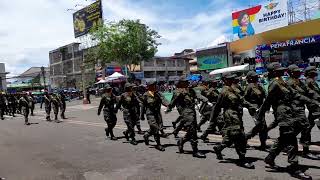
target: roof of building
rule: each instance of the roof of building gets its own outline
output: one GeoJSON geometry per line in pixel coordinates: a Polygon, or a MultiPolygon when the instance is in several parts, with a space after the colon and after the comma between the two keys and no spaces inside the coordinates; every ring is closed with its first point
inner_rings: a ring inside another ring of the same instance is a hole
{"type": "MultiPolygon", "coordinates": [[[[41,71],[41,67],[32,67],[30,68],[21,74],[20,73],[20,77],[34,77],[38,76],[41,71]]],[[[47,67],[43,67],[45,68],[45,72],[49,72],[51,70],[47,67]]]]}
{"type": "Polygon", "coordinates": [[[57,51],[63,48],[64,48],[74,45],[78,45],[82,43],[73,42],[73,43],[68,44],[60,47],[56,49],[49,51],[49,53],[52,53],[57,51]]]}

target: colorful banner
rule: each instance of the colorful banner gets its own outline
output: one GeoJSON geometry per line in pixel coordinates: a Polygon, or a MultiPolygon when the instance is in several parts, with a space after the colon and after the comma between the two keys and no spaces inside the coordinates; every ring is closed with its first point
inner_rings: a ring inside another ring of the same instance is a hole
{"type": "Polygon", "coordinates": [[[219,55],[203,56],[197,57],[198,70],[211,70],[223,68],[228,67],[228,59],[226,54],[223,54],[219,55]]]}
{"type": "Polygon", "coordinates": [[[282,48],[296,46],[306,44],[308,44],[320,42],[320,35],[316,36],[313,36],[301,38],[294,39],[281,42],[276,42],[271,44],[270,47],[272,49],[282,48]]]}
{"type": "Polygon", "coordinates": [[[233,28],[234,40],[241,39],[256,34],[286,26],[288,26],[287,7],[287,0],[268,0],[267,4],[257,6],[247,9],[232,13],[232,24],[233,28]]]}
{"type": "Polygon", "coordinates": [[[74,32],[75,38],[82,36],[88,33],[92,27],[94,27],[99,21],[103,22],[102,18],[103,14],[102,11],[102,7],[101,0],[98,0],[90,5],[74,13],[73,16],[74,32]]]}

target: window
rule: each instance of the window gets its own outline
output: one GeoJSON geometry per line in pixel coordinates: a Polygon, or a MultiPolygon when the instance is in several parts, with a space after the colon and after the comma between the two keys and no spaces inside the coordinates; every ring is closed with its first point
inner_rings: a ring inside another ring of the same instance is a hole
{"type": "Polygon", "coordinates": [[[166,61],[163,59],[157,59],[156,62],[156,66],[159,67],[165,67],[166,63],[165,65],[166,61]]]}
{"type": "Polygon", "coordinates": [[[176,67],[175,62],[177,60],[171,59],[169,60],[167,60],[167,67],[176,67]]]}
{"type": "Polygon", "coordinates": [[[185,61],[182,59],[178,59],[177,62],[177,67],[184,67],[185,65],[185,61]]]}

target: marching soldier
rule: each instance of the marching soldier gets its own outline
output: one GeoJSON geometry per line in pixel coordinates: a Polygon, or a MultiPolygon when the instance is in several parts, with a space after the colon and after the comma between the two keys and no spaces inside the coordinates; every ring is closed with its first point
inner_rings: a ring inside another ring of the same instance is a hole
{"type": "Polygon", "coordinates": [[[0,116],[1,120],[4,120],[4,117],[5,105],[6,107],[5,102],[6,104],[4,96],[0,91],[0,116]]]}
{"type": "Polygon", "coordinates": [[[116,97],[112,92],[112,88],[108,83],[105,89],[105,93],[102,98],[98,109],[98,117],[101,113],[102,108],[103,110],[104,119],[106,122],[108,127],[106,128],[105,129],[106,136],[108,137],[110,133],[110,139],[113,140],[117,140],[117,137],[114,136],[113,130],[116,125],[117,121],[117,116],[116,118],[117,110],[115,107],[117,103],[116,98],[116,97]]]}
{"type": "Polygon", "coordinates": [[[28,94],[27,98],[29,102],[29,104],[31,115],[32,116],[34,116],[34,112],[33,114],[35,106],[35,100],[31,92],[29,92],[29,96],[28,94]]]}
{"type": "MultiPolygon", "coordinates": [[[[133,93],[138,99],[139,103],[143,101],[141,99],[140,97],[144,94],[140,94],[138,91],[138,86],[135,84],[133,84],[132,91],[133,89],[133,93]]],[[[136,126],[138,130],[138,134],[143,134],[143,131],[141,129],[140,119],[138,119],[136,123],[136,126]]],[[[140,115],[141,110],[141,106],[137,106],[136,109],[136,113],[140,115]]]]}
{"type": "Polygon", "coordinates": [[[58,120],[58,116],[59,112],[60,102],[58,97],[57,94],[53,94],[51,98],[51,100],[53,107],[52,105],[54,114],[55,117],[54,120],[56,123],[60,123],[61,121],[58,120]]]}
{"type": "Polygon", "coordinates": [[[25,125],[30,125],[28,117],[30,112],[30,106],[29,101],[27,95],[28,94],[24,94],[20,97],[19,102],[19,109],[21,109],[21,113],[22,113],[25,119],[25,125]]]}
{"type": "Polygon", "coordinates": [[[8,105],[10,110],[10,114],[14,117],[15,117],[16,109],[16,99],[13,94],[10,94],[8,98],[8,105]]]}
{"type": "Polygon", "coordinates": [[[50,95],[49,96],[48,92],[45,92],[41,102],[40,108],[42,109],[43,105],[43,103],[45,104],[46,120],[46,121],[50,122],[52,121],[50,116],[51,110],[51,103],[52,103],[50,95]]]}
{"type": "Polygon", "coordinates": [[[235,144],[235,148],[238,154],[240,161],[240,165],[245,168],[253,169],[254,165],[246,161],[246,156],[245,158],[246,150],[246,142],[242,119],[243,111],[243,106],[246,106],[248,109],[253,110],[255,109],[251,104],[244,100],[236,86],[235,82],[236,75],[231,74],[227,73],[223,75],[224,86],[212,111],[210,119],[211,121],[219,116],[221,109],[223,109],[223,114],[224,126],[222,130],[223,138],[222,143],[219,145],[214,147],[215,152],[217,156],[217,159],[222,160],[223,158],[221,153],[224,148],[229,147],[233,144],[235,144]]]}
{"type": "MultiPolygon", "coordinates": [[[[316,67],[312,66],[310,66],[305,69],[305,76],[307,77],[306,82],[306,90],[309,98],[317,101],[320,102],[320,89],[318,85],[315,80],[318,75],[316,67]]],[[[309,146],[311,142],[311,132],[313,128],[315,125],[315,119],[319,119],[319,115],[320,111],[318,106],[307,105],[309,112],[308,120],[309,124],[308,130],[306,133],[305,141],[303,149],[303,154],[304,156],[314,158],[314,155],[311,154],[309,150],[309,146]]],[[[320,129],[320,127],[318,124],[318,129],[320,129]]]]}
{"type": "Polygon", "coordinates": [[[125,86],[125,93],[124,93],[121,95],[116,108],[117,110],[122,108],[123,113],[123,117],[125,122],[127,126],[127,130],[123,132],[128,142],[130,137],[131,139],[130,143],[133,145],[137,145],[138,143],[136,142],[134,128],[138,120],[139,116],[137,113],[136,108],[139,107],[139,102],[137,97],[133,94],[132,87],[133,87],[132,84],[128,83],[126,83],[125,86]]]}
{"type": "Polygon", "coordinates": [[[272,146],[268,155],[264,161],[272,168],[277,169],[277,166],[275,164],[275,159],[284,148],[288,148],[288,161],[290,164],[288,169],[291,175],[302,179],[311,179],[311,177],[302,172],[299,168],[298,163],[298,158],[297,154],[298,150],[298,145],[296,136],[296,132],[298,131],[296,126],[297,122],[295,116],[294,110],[292,106],[294,100],[303,100],[303,97],[298,94],[299,93],[294,92],[292,88],[285,83],[282,78],[285,68],[281,67],[279,63],[275,62],[268,65],[267,68],[269,73],[268,75],[272,80],[269,86],[268,90],[268,94],[263,104],[260,108],[258,115],[257,113],[258,120],[264,116],[265,112],[269,110],[272,105],[274,111],[275,117],[279,125],[279,136],[277,140],[272,146]]]}
{"type": "Polygon", "coordinates": [[[182,153],[184,152],[183,148],[184,144],[188,141],[190,140],[193,151],[193,156],[199,158],[205,158],[206,156],[198,151],[197,130],[196,109],[195,111],[196,100],[197,98],[204,102],[208,102],[208,99],[198,93],[196,93],[194,89],[188,87],[189,83],[185,78],[181,78],[179,81],[180,86],[179,84],[180,89],[176,91],[176,94],[171,101],[166,111],[167,113],[171,111],[175,106],[181,110],[181,114],[182,118],[181,122],[186,130],[186,135],[182,138],[179,139],[177,143],[178,144],[179,152],[182,153]]]}
{"type": "Polygon", "coordinates": [[[160,136],[159,132],[161,131],[162,121],[161,109],[161,105],[168,106],[168,103],[164,97],[157,91],[156,82],[152,82],[148,84],[148,90],[147,92],[143,94],[142,101],[142,105],[141,120],[144,120],[144,114],[147,114],[146,115],[150,129],[149,131],[145,133],[144,138],[146,146],[147,145],[149,145],[149,138],[152,134],[157,144],[156,147],[159,151],[165,151],[164,147],[161,145],[160,140],[160,136]]]}
{"type": "MultiPolygon", "coordinates": [[[[247,74],[247,79],[248,85],[246,88],[244,95],[245,100],[252,104],[258,110],[263,103],[263,102],[266,96],[265,92],[263,88],[259,83],[258,85],[258,75],[253,71],[249,71],[247,74]]],[[[262,118],[260,122],[259,122],[255,120],[255,125],[250,132],[246,134],[246,138],[247,140],[253,137],[257,134],[259,133],[260,145],[260,149],[265,151],[266,147],[266,143],[268,135],[267,127],[266,123],[265,118],[262,118]]],[[[251,110],[250,112],[249,110],[249,113],[253,118],[256,114],[256,112],[251,110]]]]}
{"type": "MultiPolygon", "coordinates": [[[[219,95],[219,91],[217,89],[217,81],[213,81],[210,86],[211,86],[209,90],[207,91],[206,96],[208,99],[208,101],[214,105],[217,101],[219,95]]],[[[211,133],[218,134],[217,129],[216,131],[217,122],[215,119],[211,121],[210,122],[208,127],[201,136],[200,138],[204,141],[206,141],[208,140],[207,136],[211,133]]],[[[205,111],[202,117],[202,121],[198,124],[198,131],[200,128],[201,124],[204,124],[203,121],[207,121],[211,119],[210,118],[211,112],[213,107],[209,106],[210,105],[205,104],[205,107],[200,109],[200,111],[205,111]]],[[[218,118],[222,118],[220,115],[218,118]]]]}
{"type": "Polygon", "coordinates": [[[66,104],[66,100],[65,102],[66,98],[66,97],[63,91],[61,91],[59,97],[60,104],[61,114],[60,113],[61,119],[67,119],[65,116],[66,104]]]}

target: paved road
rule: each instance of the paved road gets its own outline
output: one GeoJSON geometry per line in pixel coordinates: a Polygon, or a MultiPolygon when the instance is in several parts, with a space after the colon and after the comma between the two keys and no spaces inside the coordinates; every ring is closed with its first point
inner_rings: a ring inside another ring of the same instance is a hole
{"type": "MultiPolygon", "coordinates": [[[[66,113],[69,119],[59,124],[44,121],[44,111],[37,108],[35,112],[36,116],[30,118],[31,122],[36,123],[28,127],[23,125],[23,120],[21,116],[15,118],[7,117],[5,121],[0,121],[0,175],[10,180],[83,180],[91,180],[158,179],[231,179],[260,179],[265,180],[282,179],[293,179],[287,172],[270,172],[265,166],[263,159],[268,153],[258,151],[253,148],[248,149],[247,155],[254,163],[257,169],[253,170],[244,169],[236,165],[237,156],[233,148],[223,150],[226,160],[220,161],[216,159],[212,149],[213,145],[221,140],[221,136],[213,135],[209,136],[210,143],[199,143],[199,149],[207,155],[207,159],[197,159],[192,157],[190,144],[186,144],[185,148],[187,152],[183,154],[177,154],[176,140],[172,137],[161,139],[166,148],[166,152],[160,152],[153,148],[154,142],[148,147],[144,145],[142,135],[137,135],[138,145],[134,146],[128,143],[122,136],[122,132],[126,127],[119,112],[118,117],[118,123],[115,130],[116,136],[122,137],[117,141],[105,140],[104,131],[105,124],[102,116],[97,116],[98,99],[94,99],[92,105],[83,105],[78,101],[69,102],[66,113]]],[[[300,158],[301,164],[314,179],[320,179],[320,166],[318,161],[300,158]]],[[[165,125],[170,126],[172,121],[177,117],[177,112],[175,111],[167,115],[164,114],[165,125]]],[[[246,130],[253,126],[253,121],[245,110],[244,121],[246,130]]],[[[280,155],[276,162],[282,166],[286,166],[286,156],[280,155]]],[[[314,141],[319,141],[320,134],[319,130],[315,128],[312,135],[314,141]]],[[[270,131],[271,139],[267,142],[271,143],[277,136],[277,129],[270,131]]],[[[253,146],[259,146],[258,138],[248,142],[253,146]]],[[[313,145],[312,149],[320,152],[320,146],[313,145]]],[[[149,129],[145,120],[142,124],[143,129],[149,129]]],[[[268,124],[272,119],[272,115],[267,115],[268,124]]],[[[171,132],[173,127],[167,127],[166,131],[171,132]]]]}

